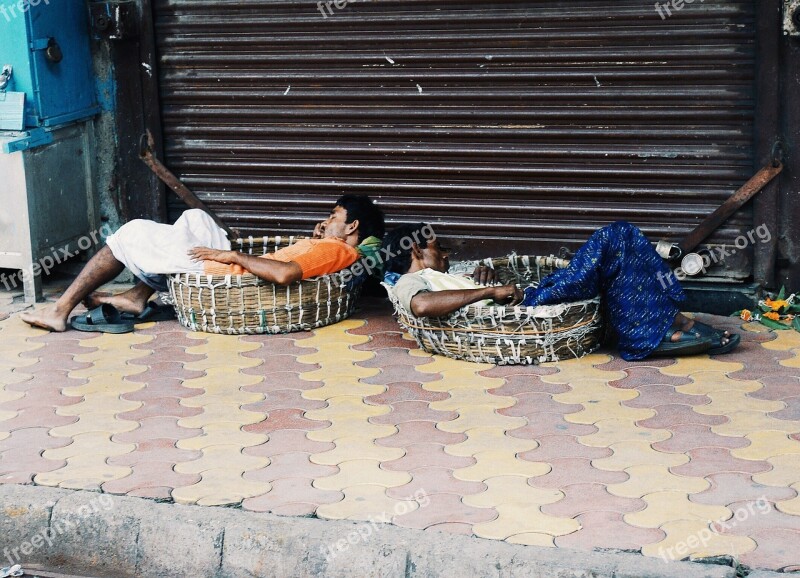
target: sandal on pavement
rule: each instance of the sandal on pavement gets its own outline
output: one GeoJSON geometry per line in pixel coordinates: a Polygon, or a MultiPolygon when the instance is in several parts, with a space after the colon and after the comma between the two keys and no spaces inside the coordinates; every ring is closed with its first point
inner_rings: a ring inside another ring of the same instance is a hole
{"type": "Polygon", "coordinates": [[[667,357],[687,355],[693,355],[705,353],[713,346],[713,342],[711,338],[702,336],[692,332],[683,330],[679,328],[670,328],[667,331],[660,344],[650,355],[654,357],[667,357]],[[675,333],[681,333],[680,338],[676,341],[671,340],[675,333]]]}
{"type": "Polygon", "coordinates": [[[740,334],[731,334],[726,337],[723,330],[719,330],[711,326],[695,320],[693,327],[688,331],[694,331],[701,336],[712,339],[712,347],[706,353],[712,355],[718,355],[728,353],[737,347],[741,340],[740,334]],[[728,338],[728,343],[724,345],[721,344],[723,338],[728,338]]]}
{"type": "Polygon", "coordinates": [[[121,317],[124,321],[128,321],[136,323],[152,322],[167,321],[176,319],[175,309],[170,305],[160,304],[153,302],[148,302],[142,312],[138,315],[130,313],[122,313],[121,317]]]}
{"type": "Polygon", "coordinates": [[[134,331],[134,325],[132,321],[124,319],[118,310],[110,304],[104,304],[86,313],[70,318],[70,326],[75,330],[87,332],[96,332],[116,334],[128,333],[134,331]]]}

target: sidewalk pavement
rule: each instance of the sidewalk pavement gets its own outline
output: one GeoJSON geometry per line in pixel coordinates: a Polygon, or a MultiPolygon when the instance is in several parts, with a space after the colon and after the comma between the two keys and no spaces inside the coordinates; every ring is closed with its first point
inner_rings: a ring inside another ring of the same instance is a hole
{"type": "Polygon", "coordinates": [[[699,319],[743,333],[741,346],[730,355],[626,362],[609,350],[552,365],[498,367],[455,361],[426,354],[398,329],[386,301],[369,298],[351,320],[305,334],[235,337],[187,332],[175,322],[139,325],[133,334],[49,333],[27,327],[15,314],[2,318],[13,305],[0,304],[0,483],[95,491],[187,505],[228,506],[286,516],[388,522],[402,528],[467,535],[511,543],[583,550],[604,549],[625,550],[670,560],[728,555],[753,568],[800,571],[800,332],[773,332],[738,320],[701,315],[699,319]]]}

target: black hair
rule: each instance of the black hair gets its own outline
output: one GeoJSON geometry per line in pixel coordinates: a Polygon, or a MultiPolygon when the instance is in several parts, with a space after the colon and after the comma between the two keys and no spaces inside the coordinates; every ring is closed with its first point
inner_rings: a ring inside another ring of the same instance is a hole
{"type": "Polygon", "coordinates": [[[399,226],[386,235],[382,247],[382,252],[385,256],[384,271],[388,273],[394,273],[403,274],[407,273],[411,265],[412,249],[412,243],[407,240],[412,240],[421,248],[427,248],[431,229],[429,224],[424,223],[408,224],[399,226]]]}
{"type": "Polygon", "coordinates": [[[374,236],[380,239],[385,235],[385,225],[383,212],[367,195],[358,195],[348,194],[340,197],[336,202],[336,206],[340,206],[346,210],[347,214],[346,223],[351,223],[357,219],[359,222],[359,234],[358,239],[359,243],[370,236],[374,236]]]}

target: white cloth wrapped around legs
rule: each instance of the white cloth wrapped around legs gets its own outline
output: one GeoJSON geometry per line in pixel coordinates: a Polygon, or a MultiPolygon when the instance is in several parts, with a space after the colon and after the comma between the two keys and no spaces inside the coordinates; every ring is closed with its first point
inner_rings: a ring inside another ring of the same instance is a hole
{"type": "Polygon", "coordinates": [[[174,273],[202,273],[204,269],[203,262],[194,262],[188,254],[189,250],[196,247],[207,247],[220,250],[231,250],[231,245],[225,233],[206,212],[198,209],[192,209],[184,212],[174,225],[162,224],[147,220],[134,220],[122,226],[118,231],[107,238],[106,242],[116,259],[122,263],[137,277],[158,290],[163,281],[159,276],[174,273]]]}

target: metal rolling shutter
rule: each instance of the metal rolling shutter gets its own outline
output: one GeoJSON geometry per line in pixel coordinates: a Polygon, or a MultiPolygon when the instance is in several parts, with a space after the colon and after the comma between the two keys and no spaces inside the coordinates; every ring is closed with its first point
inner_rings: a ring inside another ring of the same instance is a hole
{"type": "MultiPolygon", "coordinates": [[[[575,247],[599,226],[621,218],[632,221],[653,238],[678,237],[698,223],[753,173],[754,2],[703,1],[690,4],[663,21],[651,3],[640,0],[486,1],[358,0],[324,18],[315,2],[295,0],[157,0],[155,10],[166,163],[228,222],[248,232],[305,232],[325,214],[335,196],[350,191],[378,197],[392,222],[431,221],[469,256],[505,253],[510,250],[551,253],[563,245],[575,247]]],[[[729,243],[752,227],[751,211],[743,210],[716,233],[714,242],[729,243]]],[[[729,276],[749,275],[750,260],[741,253],[727,262],[729,276]]]]}

